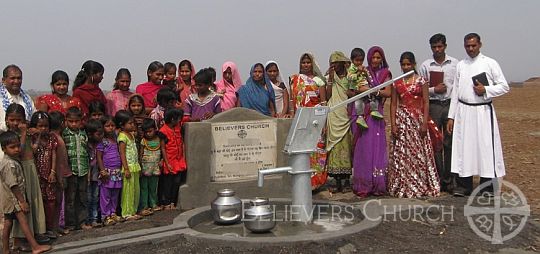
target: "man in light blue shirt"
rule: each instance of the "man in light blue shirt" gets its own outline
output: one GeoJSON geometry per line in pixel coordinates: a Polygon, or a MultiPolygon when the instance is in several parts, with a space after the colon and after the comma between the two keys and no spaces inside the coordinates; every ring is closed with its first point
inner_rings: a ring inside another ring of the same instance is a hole
{"type": "Polygon", "coordinates": [[[429,41],[433,57],[425,61],[421,64],[419,72],[421,76],[428,80],[430,79],[430,72],[443,72],[443,78],[442,83],[430,85],[429,91],[430,103],[429,114],[440,130],[444,132],[443,148],[439,151],[435,151],[435,161],[439,174],[441,191],[452,192],[454,185],[454,178],[450,171],[451,167],[452,135],[447,132],[445,127],[447,122],[447,118],[450,105],[450,101],[457,64],[458,60],[446,54],[445,51],[447,47],[445,35],[439,33],[432,36],[429,41]]]}

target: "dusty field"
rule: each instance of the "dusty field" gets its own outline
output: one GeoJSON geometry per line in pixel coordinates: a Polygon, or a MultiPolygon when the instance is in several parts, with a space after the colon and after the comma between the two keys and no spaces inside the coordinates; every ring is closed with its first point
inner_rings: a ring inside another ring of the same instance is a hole
{"type": "MultiPolygon", "coordinates": [[[[420,253],[450,253],[491,252],[510,248],[538,252],[540,248],[540,193],[539,187],[540,172],[539,168],[540,164],[539,154],[540,150],[540,108],[536,102],[540,95],[540,80],[512,87],[510,93],[495,100],[495,106],[501,132],[507,173],[506,180],[518,186],[526,196],[529,205],[531,205],[533,216],[520,234],[502,245],[493,245],[475,235],[469,226],[463,212],[463,207],[466,199],[446,196],[428,200],[434,204],[456,207],[454,221],[442,223],[424,223],[416,221],[396,222],[384,222],[379,226],[356,235],[332,242],[314,242],[303,244],[280,246],[263,246],[256,248],[213,246],[203,242],[191,242],[185,239],[157,246],[151,245],[135,246],[121,249],[118,253],[177,253],[181,252],[192,253],[346,253],[362,252],[377,253],[401,253],[405,252],[420,253]]],[[[173,218],[179,212],[162,212],[138,222],[126,223],[112,227],[75,232],[55,242],[59,243],[124,232],[136,229],[160,226],[171,223],[173,218]]],[[[316,194],[315,198],[338,200],[346,202],[357,202],[361,200],[350,193],[331,196],[324,190],[316,194]]]]}

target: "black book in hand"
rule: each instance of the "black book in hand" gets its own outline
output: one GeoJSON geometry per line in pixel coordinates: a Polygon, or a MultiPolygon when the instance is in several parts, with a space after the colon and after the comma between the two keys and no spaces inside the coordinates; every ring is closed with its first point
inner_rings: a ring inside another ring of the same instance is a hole
{"type": "Polygon", "coordinates": [[[473,85],[476,86],[477,84],[476,80],[485,86],[489,86],[489,84],[486,73],[484,72],[481,73],[472,77],[473,85]]]}

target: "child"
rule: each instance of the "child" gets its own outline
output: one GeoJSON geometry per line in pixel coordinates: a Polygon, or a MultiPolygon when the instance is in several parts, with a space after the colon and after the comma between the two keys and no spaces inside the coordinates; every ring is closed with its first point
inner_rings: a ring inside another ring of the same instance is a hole
{"type": "Polygon", "coordinates": [[[89,119],[93,119],[99,121],[102,116],[106,114],[106,108],[104,104],[102,102],[98,101],[91,101],[88,107],[89,115],[89,119]]]}
{"type": "MultiPolygon", "coordinates": [[[[165,141],[161,133],[158,133],[155,121],[147,117],[143,122],[142,127],[144,134],[144,136],[141,142],[141,146],[140,155],[142,168],[140,180],[141,195],[140,210],[141,210],[140,214],[144,216],[151,215],[155,211],[160,211],[161,207],[158,206],[157,193],[158,184],[160,172],[160,166],[162,159],[162,154],[165,154],[165,141]]],[[[165,156],[164,160],[166,165],[168,163],[165,156]]]]}
{"type": "Polygon", "coordinates": [[[62,138],[62,130],[65,128],[64,123],[65,119],[64,114],[58,111],[53,111],[49,113],[49,121],[50,133],[55,136],[57,141],[56,152],[56,165],[57,185],[58,187],[56,200],[58,224],[57,231],[58,234],[63,235],[69,234],[69,231],[65,229],[61,229],[60,226],[64,225],[64,191],[67,186],[67,178],[72,175],[71,171],[69,167],[66,146],[62,138]]]}
{"type": "Polygon", "coordinates": [[[143,119],[147,117],[146,115],[145,108],[144,100],[142,96],[138,94],[134,94],[128,99],[127,111],[131,113],[134,118],[135,123],[136,127],[133,131],[135,132],[135,136],[137,140],[137,144],[139,144],[139,142],[143,135],[142,130],[140,127],[143,121],[143,119]]]}
{"type": "MultiPolygon", "coordinates": [[[[6,108],[6,119],[5,119],[8,130],[14,131],[19,135],[22,146],[22,158],[21,162],[26,184],[25,192],[26,198],[30,206],[30,210],[27,214],[28,221],[27,221],[31,231],[35,234],[35,237],[38,242],[48,242],[50,238],[42,235],[46,233],[46,228],[44,208],[41,190],[40,189],[39,177],[37,171],[34,161],[34,157],[31,139],[28,133],[26,121],[26,116],[24,107],[18,104],[12,104],[6,108]]],[[[22,230],[22,226],[15,220],[13,229],[14,247],[20,245],[19,238],[25,238],[26,236],[22,230]]],[[[25,247],[21,245],[21,250],[25,247]]]]}
{"type": "Polygon", "coordinates": [[[19,161],[19,157],[21,152],[21,144],[18,135],[12,131],[8,131],[0,134],[0,145],[5,155],[3,160],[0,163],[0,199],[2,212],[4,219],[4,223],[2,235],[2,253],[10,253],[9,244],[9,238],[12,230],[13,220],[18,221],[27,240],[31,247],[33,253],[44,253],[52,248],[48,245],[39,245],[36,241],[27,220],[25,213],[29,213],[30,208],[25,198],[25,179],[22,167],[19,161]]]}
{"type": "Polygon", "coordinates": [[[216,114],[221,112],[220,98],[216,93],[210,90],[212,83],[212,76],[211,72],[206,69],[202,69],[194,76],[196,93],[192,93],[186,100],[184,103],[184,121],[199,121],[209,119],[213,117],[216,114]]]}
{"type": "MultiPolygon", "coordinates": [[[[168,62],[164,64],[164,77],[162,82],[163,86],[170,88],[173,91],[178,91],[176,75],[177,69],[175,64],[171,62],[168,62]]],[[[159,100],[158,103],[159,105],[159,100]]]]}
{"type": "Polygon", "coordinates": [[[183,115],[182,111],[175,108],[170,108],[165,112],[164,119],[165,123],[160,130],[165,136],[167,140],[165,147],[166,152],[165,155],[166,159],[163,168],[163,181],[161,202],[165,207],[165,209],[176,209],[175,204],[178,198],[178,190],[183,177],[185,177],[186,165],[183,150],[183,143],[181,133],[181,125],[180,121],[183,115]]]}
{"type": "Polygon", "coordinates": [[[34,128],[38,130],[32,137],[32,142],[34,150],[34,159],[38,174],[44,207],[45,214],[46,230],[47,228],[46,236],[53,239],[57,238],[56,231],[58,227],[57,206],[57,157],[56,153],[58,142],[56,136],[50,134],[49,123],[49,117],[47,113],[39,111],[32,115],[30,123],[30,128],[34,128]]]}
{"type": "Polygon", "coordinates": [[[115,78],[115,82],[113,86],[113,91],[112,91],[106,95],[107,103],[107,115],[114,116],[117,111],[122,109],[126,109],[126,107],[129,97],[134,93],[130,91],[131,78],[131,74],[129,70],[125,68],[122,68],[118,70],[115,78]]]}
{"type": "Polygon", "coordinates": [[[97,144],[101,143],[103,136],[103,127],[100,121],[94,119],[90,119],[86,124],[85,129],[88,136],[88,151],[90,163],[90,171],[88,175],[88,186],[87,190],[88,196],[88,213],[86,223],[83,229],[88,229],[92,228],[101,227],[102,225],[97,222],[99,218],[98,217],[99,188],[98,184],[99,179],[99,168],[98,170],[96,151],[97,144]]]}
{"type": "Polygon", "coordinates": [[[149,117],[154,120],[157,124],[158,129],[162,127],[164,123],[163,120],[163,116],[166,109],[174,107],[178,99],[177,95],[170,89],[166,87],[164,87],[159,90],[157,94],[157,98],[158,106],[150,113],[149,117]]]}
{"type": "Polygon", "coordinates": [[[117,138],[122,165],[123,175],[123,187],[121,197],[121,202],[122,216],[128,221],[140,219],[141,218],[137,213],[137,209],[139,202],[140,195],[139,180],[139,174],[141,170],[139,163],[137,148],[135,142],[135,138],[133,134],[136,130],[136,128],[133,115],[129,112],[124,110],[121,110],[116,113],[114,120],[116,125],[121,130],[117,138]]]}
{"type": "Polygon", "coordinates": [[[143,113],[148,113],[157,106],[156,99],[156,95],[158,91],[162,86],[162,82],[164,74],[164,68],[163,64],[158,61],[153,61],[148,67],[147,72],[148,82],[144,83],[138,85],[135,92],[144,98],[144,105],[147,111],[143,113]]]}
{"type": "Polygon", "coordinates": [[[81,130],[81,122],[83,114],[79,108],[71,107],[66,111],[66,128],[62,131],[62,136],[65,143],[68,155],[68,160],[72,175],[67,180],[67,184],[65,200],[65,223],[68,230],[78,229],[83,226],[83,222],[87,217],[87,199],[88,175],[90,168],[89,155],[87,149],[88,138],[84,130],[81,130]]]}
{"type": "Polygon", "coordinates": [[[123,221],[120,216],[116,216],[117,205],[119,200],[119,196],[122,186],[122,174],[121,170],[122,164],[116,139],[116,126],[113,120],[110,116],[103,116],[100,122],[103,124],[104,136],[103,140],[96,146],[97,155],[97,159],[100,175],[100,179],[99,183],[100,189],[100,207],[105,226],[113,225],[123,221]]]}
{"type": "MultiPolygon", "coordinates": [[[[348,69],[347,74],[347,78],[349,82],[349,89],[356,91],[359,91],[363,87],[368,85],[368,80],[370,80],[369,73],[363,65],[364,60],[365,56],[365,52],[359,48],[354,48],[351,52],[351,59],[352,63],[348,69]]],[[[361,128],[367,129],[368,125],[364,118],[364,102],[367,100],[357,100],[354,105],[357,117],[356,122],[361,128]]],[[[369,100],[370,104],[370,108],[372,109],[371,115],[375,118],[381,114],[377,111],[378,105],[377,100],[369,100]]]]}

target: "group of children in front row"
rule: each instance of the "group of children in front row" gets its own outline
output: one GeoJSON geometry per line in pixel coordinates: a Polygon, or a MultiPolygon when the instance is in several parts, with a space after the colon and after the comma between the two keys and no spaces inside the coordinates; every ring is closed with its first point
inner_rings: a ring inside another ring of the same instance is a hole
{"type": "MultiPolygon", "coordinates": [[[[54,237],[57,233],[66,234],[71,230],[113,225],[126,220],[136,220],[164,209],[176,209],[179,186],[184,179],[187,166],[184,157],[181,123],[185,112],[174,107],[177,97],[169,88],[162,88],[157,95],[159,106],[146,117],[143,99],[139,94],[132,95],[125,110],[120,110],[113,116],[107,116],[105,108],[100,102],[94,102],[89,105],[88,119],[84,119],[81,109],[74,107],[69,108],[65,114],[55,111],[48,113],[40,111],[33,114],[28,126],[24,107],[18,104],[11,104],[6,111],[6,124],[9,130],[1,134],[0,141],[6,160],[2,160],[1,169],[2,207],[5,220],[3,236],[4,248],[8,246],[13,220],[18,221],[32,249],[45,250],[51,246],[38,245],[33,236],[28,221],[35,219],[30,212],[27,218],[24,214],[29,208],[25,200],[31,200],[30,205],[39,205],[34,200],[41,199],[44,212],[47,236],[54,237]],[[24,190],[39,185],[42,197],[29,197],[30,193],[24,190]],[[63,215],[65,228],[61,229],[59,225],[63,215]]],[[[203,69],[196,79],[199,90],[210,90],[211,73],[203,69]]],[[[203,115],[213,114],[195,107],[192,112],[203,115]]],[[[204,91],[200,95],[204,97],[208,94],[204,91]]]]}

